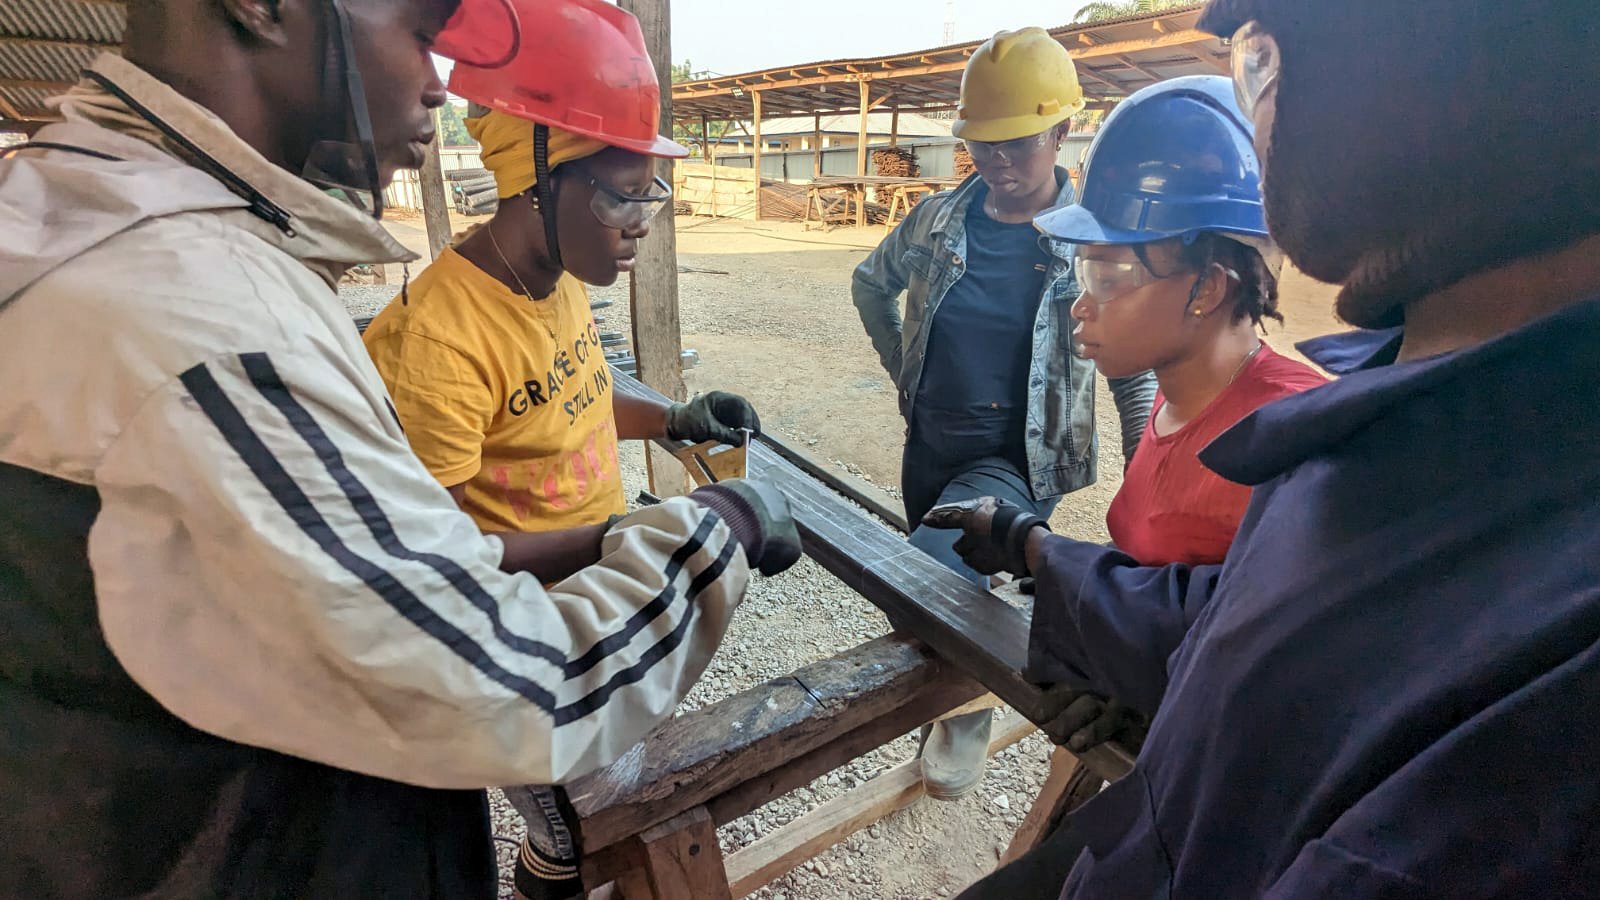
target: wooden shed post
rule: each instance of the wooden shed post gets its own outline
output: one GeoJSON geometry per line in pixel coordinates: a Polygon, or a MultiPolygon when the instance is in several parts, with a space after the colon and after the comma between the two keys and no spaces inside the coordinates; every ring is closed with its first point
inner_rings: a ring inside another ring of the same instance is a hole
{"type": "Polygon", "coordinates": [[[702,158],[709,164],[712,159],[712,155],[711,144],[709,134],[709,125],[707,115],[701,115],[700,119],[702,143],[702,158]]]}
{"type": "Polygon", "coordinates": [[[813,154],[813,178],[820,178],[822,174],[822,156],[820,118],[820,113],[814,115],[813,154]]]}
{"type": "Polygon", "coordinates": [[[437,258],[451,238],[450,205],[444,186],[440,156],[441,138],[439,114],[436,109],[432,114],[434,129],[434,138],[427,146],[424,161],[419,174],[420,195],[431,259],[437,258]]]}
{"type": "Polygon", "coordinates": [[[870,111],[870,91],[869,82],[864,79],[859,82],[860,105],[857,156],[857,176],[866,176],[868,130],[868,118],[870,111]]]}
{"type": "Polygon", "coordinates": [[[899,111],[897,107],[891,113],[891,122],[890,147],[898,146],[898,127],[899,111]]]}
{"type": "Polygon", "coordinates": [[[755,218],[759,221],[762,216],[761,187],[762,173],[761,168],[763,143],[761,133],[761,91],[751,90],[753,109],[753,158],[752,163],[755,174],[755,218]]]}
{"type": "MultiPolygon", "coordinates": [[[[633,344],[639,380],[675,401],[687,398],[682,371],[675,221],[670,207],[653,221],[649,236],[638,243],[636,266],[630,277],[630,301],[633,344]]],[[[638,17],[648,51],[655,64],[660,84],[671,85],[670,0],[620,0],[620,7],[638,17]]],[[[662,498],[686,494],[690,487],[686,472],[672,454],[651,443],[645,453],[651,491],[662,498]]],[[[670,90],[660,91],[660,120],[663,133],[671,136],[673,125],[670,90]]],[[[656,173],[672,183],[671,160],[658,160],[656,173]]]]}

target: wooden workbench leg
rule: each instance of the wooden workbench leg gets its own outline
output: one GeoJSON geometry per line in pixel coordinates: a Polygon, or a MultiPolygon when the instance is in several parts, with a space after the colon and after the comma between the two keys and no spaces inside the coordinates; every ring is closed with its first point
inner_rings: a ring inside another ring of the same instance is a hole
{"type": "Polygon", "coordinates": [[[704,807],[698,807],[641,833],[638,838],[642,852],[643,869],[631,871],[617,882],[624,900],[731,900],[730,888],[713,821],[704,807]]]}
{"type": "Polygon", "coordinates": [[[1009,864],[1034,847],[1051,834],[1065,816],[1095,796],[1103,785],[1102,779],[1096,776],[1064,747],[1056,747],[1051,756],[1049,774],[1034,803],[1000,861],[1001,866],[1009,864]]]}

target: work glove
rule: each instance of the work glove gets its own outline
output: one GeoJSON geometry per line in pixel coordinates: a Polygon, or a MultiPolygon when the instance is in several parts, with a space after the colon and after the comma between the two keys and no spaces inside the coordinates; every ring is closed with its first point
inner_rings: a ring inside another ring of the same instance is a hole
{"type": "Polygon", "coordinates": [[[1077,754],[1112,740],[1117,740],[1134,752],[1142,745],[1150,725],[1144,715],[1113,700],[1107,700],[1085,692],[1079,696],[1057,717],[1044,725],[1043,729],[1051,740],[1077,754]]]}
{"type": "Polygon", "coordinates": [[[671,439],[695,442],[714,441],[740,447],[744,441],[743,429],[749,428],[755,435],[761,432],[760,418],[751,404],[739,395],[723,391],[713,391],[697,396],[686,403],[674,403],[668,408],[666,416],[666,436],[671,439]]]}
{"type": "Polygon", "coordinates": [[[1036,527],[1049,528],[1045,520],[1003,500],[992,497],[939,505],[930,510],[922,519],[922,525],[942,529],[961,529],[965,534],[955,542],[954,549],[968,566],[983,574],[989,575],[1004,571],[1020,576],[1029,575],[1026,559],[1027,536],[1036,527]]]}
{"type": "Polygon", "coordinates": [[[802,555],[801,540],[787,498],[772,483],[758,479],[728,479],[696,489],[688,496],[719,514],[734,532],[735,538],[745,551],[748,563],[766,576],[776,575],[792,566],[802,555]]]}

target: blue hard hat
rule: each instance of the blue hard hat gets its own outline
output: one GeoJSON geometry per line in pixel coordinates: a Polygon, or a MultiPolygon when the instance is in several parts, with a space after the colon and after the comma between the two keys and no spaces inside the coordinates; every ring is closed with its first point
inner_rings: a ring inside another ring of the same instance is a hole
{"type": "Polygon", "coordinates": [[[1225,232],[1254,245],[1266,244],[1267,232],[1261,190],[1261,168],[1253,146],[1253,126],[1239,110],[1231,80],[1221,76],[1189,76],[1163,81],[1139,90],[1117,105],[1106,118],[1087,155],[1082,176],[1079,204],[1048,210],[1033,220],[1038,230],[1058,241],[1096,244],[1139,244],[1173,238],[1192,239],[1201,232],[1225,232]]]}

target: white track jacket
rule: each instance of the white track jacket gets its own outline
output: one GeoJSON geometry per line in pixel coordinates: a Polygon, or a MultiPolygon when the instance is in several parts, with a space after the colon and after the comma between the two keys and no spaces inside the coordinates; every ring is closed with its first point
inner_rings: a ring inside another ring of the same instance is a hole
{"type": "Polygon", "coordinates": [[[189,725],[219,737],[394,781],[439,788],[562,782],[614,760],[669,714],[708,663],[749,580],[747,563],[727,525],[703,506],[681,498],[635,513],[606,535],[601,562],[546,590],[531,576],[501,573],[501,543],[480,533],[413,455],[333,284],[349,264],[406,260],[410,255],[370,218],[262,159],[218,119],[119,57],[107,55],[93,69],[146,111],[137,115],[115,92],[86,82],[60,102],[65,119],[34,138],[73,149],[27,149],[0,165],[0,463],[96,491],[100,507],[87,536],[95,606],[105,642],[136,685],[189,725]],[[260,197],[254,204],[190,158],[162,129],[181,134],[260,197]]]}

